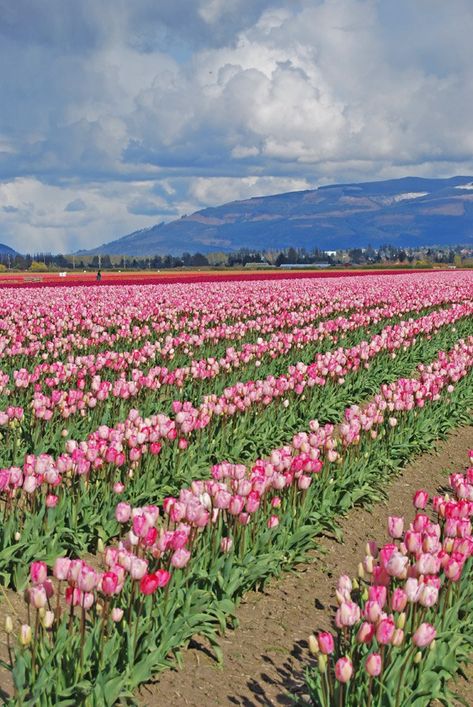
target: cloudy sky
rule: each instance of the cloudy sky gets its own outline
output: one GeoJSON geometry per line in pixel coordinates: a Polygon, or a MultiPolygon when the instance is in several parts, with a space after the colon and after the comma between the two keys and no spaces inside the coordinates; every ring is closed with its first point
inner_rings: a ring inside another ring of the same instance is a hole
{"type": "Polygon", "coordinates": [[[92,246],[147,226],[208,206],[244,197],[308,188],[340,181],[359,181],[408,175],[431,176],[473,175],[473,1],[467,0],[125,0],[0,0],[0,240],[22,251],[63,251],[92,246]]]}

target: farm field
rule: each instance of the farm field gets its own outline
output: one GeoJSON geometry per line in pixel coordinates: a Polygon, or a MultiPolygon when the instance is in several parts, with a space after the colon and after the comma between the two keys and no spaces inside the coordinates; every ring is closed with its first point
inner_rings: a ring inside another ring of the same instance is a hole
{"type": "MultiPolygon", "coordinates": [[[[180,664],[183,649],[194,639],[204,640],[218,660],[222,656],[221,635],[237,623],[238,605],[250,591],[262,589],[271,577],[306,560],[324,534],[339,534],[341,517],[351,509],[381,500],[390,478],[452,430],[473,420],[473,272],[455,271],[412,273],[314,273],[272,278],[268,274],[201,275],[183,281],[143,282],[139,277],[106,286],[76,281],[69,286],[0,287],[0,581],[10,612],[6,618],[2,661],[10,704],[112,705],[138,699],[143,685],[164,669],[180,664]]],[[[349,604],[351,613],[339,640],[333,675],[328,670],[324,639],[320,639],[307,672],[307,691],[314,704],[363,704],[386,704],[376,657],[372,674],[356,668],[366,661],[368,643],[376,656],[389,657],[390,681],[413,686],[412,706],[432,683],[432,696],[442,696],[467,651],[470,624],[458,607],[473,603],[469,593],[473,471],[450,478],[451,521],[440,545],[439,501],[433,504],[432,520],[413,520],[420,544],[409,577],[434,588],[427,604],[401,619],[405,606],[381,617],[384,604],[372,597],[397,591],[408,577],[396,572],[391,586],[383,573],[392,555],[403,557],[404,530],[395,533],[376,572],[376,552],[365,559],[358,585],[339,585],[340,605],[349,604]],[[398,622],[404,638],[396,645],[378,634],[358,643],[352,634],[366,620],[352,605],[355,601],[380,603],[369,621],[376,631],[380,621],[398,622]],[[427,676],[438,668],[434,652],[416,633],[420,625],[434,626],[440,612],[436,652],[441,663],[445,647],[454,635],[456,651],[436,683],[427,676]]],[[[463,449],[464,467],[469,466],[468,448],[463,449]]],[[[430,499],[417,509],[432,508],[430,499]]]]}
{"type": "MultiPolygon", "coordinates": [[[[224,270],[202,268],[203,269],[188,269],[148,271],[103,271],[100,285],[163,284],[194,282],[247,281],[264,280],[297,279],[347,277],[388,274],[400,274],[421,272],[425,270],[405,269],[398,268],[391,270],[348,269],[338,270],[333,268],[320,270],[294,270],[289,275],[287,270],[252,271],[247,269],[241,270],[236,269],[224,270]]],[[[34,288],[46,286],[97,286],[96,272],[83,272],[78,270],[68,272],[65,277],[60,276],[58,272],[42,273],[22,272],[6,272],[0,273],[0,287],[30,287],[34,288]]]]}

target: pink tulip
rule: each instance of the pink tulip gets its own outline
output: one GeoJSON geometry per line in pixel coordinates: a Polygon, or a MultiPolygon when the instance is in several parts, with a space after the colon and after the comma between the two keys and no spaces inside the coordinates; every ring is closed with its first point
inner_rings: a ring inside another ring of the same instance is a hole
{"type": "Polygon", "coordinates": [[[338,628],[349,626],[353,626],[360,618],[361,613],[358,605],[351,601],[343,601],[336,613],[336,624],[338,628]]]}
{"type": "Polygon", "coordinates": [[[413,500],[414,507],[418,509],[425,509],[429,499],[429,495],[426,491],[422,490],[417,490],[414,495],[413,500]]]}
{"type": "Polygon", "coordinates": [[[422,585],[420,591],[418,600],[421,606],[426,608],[430,608],[436,604],[438,599],[439,591],[435,586],[422,585]]]}
{"type": "Polygon", "coordinates": [[[158,582],[158,587],[161,588],[165,587],[169,582],[171,578],[171,575],[169,571],[162,569],[158,569],[155,574],[156,577],[158,582]]]}
{"type": "Polygon", "coordinates": [[[333,635],[328,632],[320,632],[317,636],[317,640],[319,649],[321,653],[325,655],[331,655],[334,651],[334,642],[333,635]]]}
{"type": "Polygon", "coordinates": [[[427,623],[422,623],[415,632],[413,636],[413,642],[416,646],[420,648],[428,646],[435,639],[436,633],[436,629],[431,624],[427,623]]]}
{"type": "Polygon", "coordinates": [[[353,666],[352,662],[349,657],[344,656],[336,661],[335,668],[335,675],[337,680],[342,683],[347,683],[351,678],[353,674],[353,666]]]}
{"type": "Polygon", "coordinates": [[[349,598],[352,591],[352,587],[353,587],[351,579],[348,575],[343,575],[339,577],[337,585],[337,590],[343,594],[348,598],[349,598]]]}
{"type": "Polygon", "coordinates": [[[96,571],[92,568],[88,566],[84,563],[79,573],[77,580],[77,585],[79,589],[83,592],[88,593],[92,591],[98,584],[98,575],[96,571]]]}
{"type": "Polygon", "coordinates": [[[401,538],[403,534],[404,522],[404,517],[390,516],[388,518],[388,532],[391,538],[401,538]]]}
{"type": "Polygon", "coordinates": [[[459,581],[462,571],[462,564],[457,561],[453,558],[449,558],[444,567],[444,572],[446,577],[453,582],[459,581]]]}
{"type": "Polygon", "coordinates": [[[113,572],[108,572],[102,575],[101,582],[101,587],[103,594],[110,595],[114,594],[118,584],[118,576],[113,572]]]}
{"type": "Polygon", "coordinates": [[[245,503],[245,499],[241,496],[235,495],[230,499],[228,510],[233,515],[239,515],[243,510],[245,503]]]}
{"type": "Polygon", "coordinates": [[[40,584],[44,583],[47,577],[47,566],[45,562],[39,561],[33,561],[30,567],[30,573],[31,581],[35,584],[40,584]]]}
{"type": "Polygon", "coordinates": [[[430,523],[430,518],[424,514],[418,513],[416,516],[412,525],[414,530],[417,532],[420,532],[426,529],[430,523]]]}
{"type": "Polygon", "coordinates": [[[414,531],[408,530],[405,534],[404,538],[404,542],[408,551],[415,554],[415,553],[419,552],[422,547],[422,534],[414,531]]]}
{"type": "Polygon", "coordinates": [[[374,601],[366,601],[363,611],[363,616],[371,623],[377,623],[381,616],[382,612],[382,607],[378,602],[374,601]]]}
{"type": "Polygon", "coordinates": [[[126,523],[129,521],[131,514],[131,507],[128,503],[121,502],[116,505],[115,514],[116,520],[120,523],[126,523]]]}
{"type": "Polygon", "coordinates": [[[54,565],[53,570],[53,575],[57,580],[62,581],[67,580],[71,562],[70,558],[57,558],[54,565]]]}
{"type": "Polygon", "coordinates": [[[392,555],[386,564],[385,568],[387,573],[392,577],[401,578],[405,577],[409,558],[396,551],[392,555]]]}
{"type": "Polygon", "coordinates": [[[156,591],[159,586],[159,581],[157,575],[153,573],[143,575],[140,581],[140,590],[142,594],[147,595],[151,595],[156,591]]]}
{"type": "Polygon", "coordinates": [[[372,640],[374,636],[375,632],[375,624],[365,621],[361,625],[356,635],[356,642],[361,643],[369,644],[372,640]]]}
{"type": "Polygon", "coordinates": [[[393,634],[391,641],[391,644],[396,647],[398,647],[402,645],[404,641],[404,631],[401,629],[396,629],[393,634]]]}
{"type": "Polygon", "coordinates": [[[401,588],[397,587],[393,592],[391,596],[391,608],[393,611],[400,612],[404,611],[407,604],[407,595],[405,591],[401,588]]]}
{"type": "Polygon", "coordinates": [[[379,676],[382,670],[382,659],[380,653],[372,653],[367,656],[365,663],[366,670],[369,676],[374,677],[379,676]]]}
{"type": "Polygon", "coordinates": [[[372,585],[368,589],[368,597],[369,601],[377,602],[381,608],[385,606],[387,595],[387,589],[385,586],[379,585],[376,586],[372,585]]]}
{"type": "Polygon", "coordinates": [[[136,581],[141,580],[145,575],[147,571],[148,564],[146,560],[139,558],[135,556],[132,556],[130,566],[129,572],[132,579],[136,581]]]}
{"type": "Polygon", "coordinates": [[[179,569],[184,568],[187,564],[189,560],[191,555],[190,551],[183,548],[175,551],[171,558],[171,562],[172,566],[179,569]]]}
{"type": "Polygon", "coordinates": [[[415,603],[418,601],[419,595],[421,588],[417,579],[411,577],[406,580],[404,587],[405,593],[406,591],[407,598],[410,603],[415,603]]]}
{"type": "Polygon", "coordinates": [[[220,548],[223,553],[228,553],[231,549],[233,545],[233,541],[232,538],[228,537],[224,537],[223,539],[222,537],[220,544],[220,548]]]}
{"type": "Polygon", "coordinates": [[[397,551],[397,546],[392,543],[388,543],[381,548],[379,552],[379,560],[381,568],[385,568],[387,563],[393,554],[393,553],[397,551]]]}
{"type": "Polygon", "coordinates": [[[123,616],[124,611],[121,608],[115,607],[112,609],[111,616],[112,620],[116,623],[120,622],[123,616]]]}
{"type": "Polygon", "coordinates": [[[386,645],[390,643],[394,632],[396,627],[393,620],[390,618],[385,618],[380,621],[377,627],[376,632],[376,638],[378,643],[386,645]]]}
{"type": "Polygon", "coordinates": [[[45,504],[47,508],[52,508],[56,507],[57,504],[59,499],[57,495],[52,494],[48,494],[45,501],[45,504]]]}
{"type": "Polygon", "coordinates": [[[47,595],[45,590],[43,586],[38,585],[31,587],[28,591],[29,602],[33,607],[37,609],[44,608],[47,604],[47,595]]]}

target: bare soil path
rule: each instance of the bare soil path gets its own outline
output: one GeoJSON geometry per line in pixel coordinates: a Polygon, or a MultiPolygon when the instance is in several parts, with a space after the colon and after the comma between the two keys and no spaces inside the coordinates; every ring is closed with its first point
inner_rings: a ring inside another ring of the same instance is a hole
{"type": "MultiPolygon", "coordinates": [[[[307,637],[313,631],[329,627],[336,607],[334,589],[339,574],[355,575],[367,540],[385,541],[388,515],[404,515],[408,522],[413,517],[412,496],[416,489],[424,488],[433,494],[446,485],[448,472],[463,470],[467,462],[467,450],[473,448],[473,426],[456,430],[431,453],[423,455],[406,467],[402,473],[387,483],[387,500],[368,509],[355,508],[339,522],[344,535],[341,543],[328,539],[321,539],[321,549],[314,554],[313,563],[299,567],[293,572],[271,580],[264,592],[248,594],[238,609],[239,628],[227,634],[221,641],[224,658],[223,666],[218,665],[206,645],[196,642],[184,653],[184,668],[179,671],[167,671],[160,676],[159,681],[142,689],[141,702],[148,707],[212,707],[230,705],[249,707],[293,704],[287,692],[298,692],[302,683],[302,672],[308,658],[307,637]]],[[[458,692],[467,703],[473,705],[473,671],[467,668],[472,681],[458,679],[458,692]]]]}

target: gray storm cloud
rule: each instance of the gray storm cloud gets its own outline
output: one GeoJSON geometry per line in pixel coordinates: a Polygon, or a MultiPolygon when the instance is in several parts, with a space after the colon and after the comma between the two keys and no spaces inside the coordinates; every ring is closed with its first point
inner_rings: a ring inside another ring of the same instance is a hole
{"type": "Polygon", "coordinates": [[[473,167],[473,70],[469,41],[473,33],[473,8],[469,0],[425,0],[390,3],[372,0],[293,0],[279,3],[268,0],[194,0],[114,2],[107,0],[42,0],[0,0],[0,209],[3,233],[13,247],[59,250],[90,246],[219,201],[313,186],[331,181],[381,178],[409,174],[440,176],[471,172],[473,167]]]}

